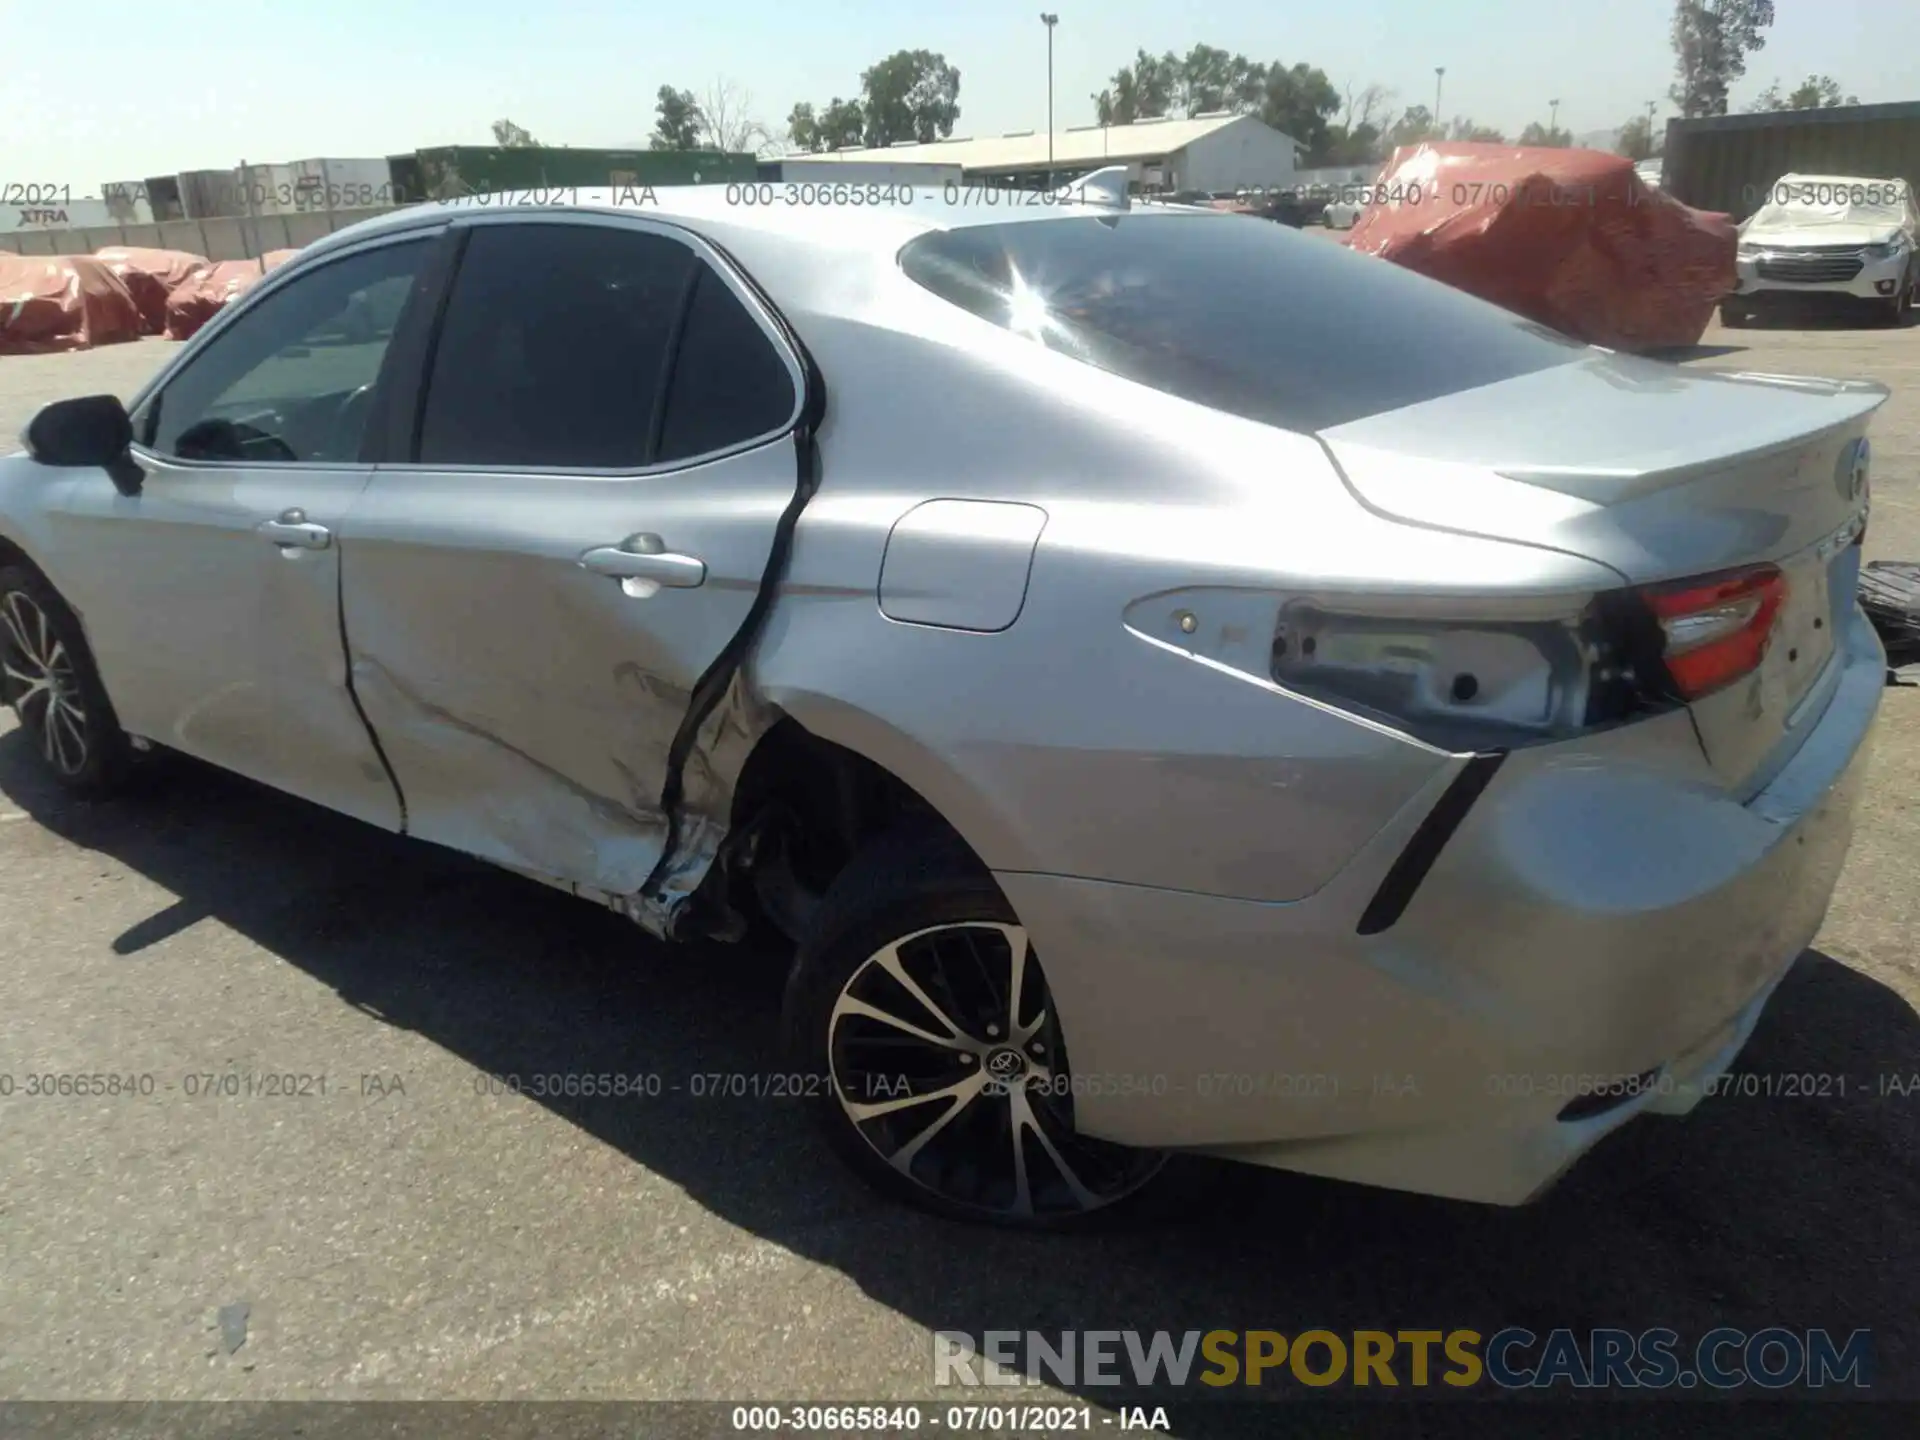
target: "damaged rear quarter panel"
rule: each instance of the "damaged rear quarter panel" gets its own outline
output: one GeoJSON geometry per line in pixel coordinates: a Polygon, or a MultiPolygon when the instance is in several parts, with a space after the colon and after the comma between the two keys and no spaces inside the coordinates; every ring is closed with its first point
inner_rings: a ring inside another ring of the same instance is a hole
{"type": "MultiPolygon", "coordinates": [[[[970,317],[918,312],[911,292],[890,301],[889,323],[816,315],[802,332],[829,376],[858,375],[860,384],[837,384],[821,438],[825,478],[800,523],[791,569],[750,671],[761,693],[808,729],[882,764],[940,811],[991,869],[1074,875],[1280,902],[1314,892],[1450,762],[1443,752],[1280,693],[1255,662],[1236,671],[1129,631],[1128,610],[1144,597],[1188,589],[1258,591],[1276,617],[1293,575],[1373,590],[1476,587],[1574,595],[1615,578],[1597,566],[1522,546],[1421,532],[1362,511],[1312,440],[1197,408],[1016,340],[998,350],[970,317]],[[1009,628],[986,634],[888,619],[875,590],[889,531],[918,505],[939,497],[1033,504],[1047,513],[1023,607],[1009,628]],[[965,345],[942,342],[947,327],[966,326],[965,345]]],[[[1240,648],[1262,655],[1271,638],[1246,634],[1240,648]]]]}

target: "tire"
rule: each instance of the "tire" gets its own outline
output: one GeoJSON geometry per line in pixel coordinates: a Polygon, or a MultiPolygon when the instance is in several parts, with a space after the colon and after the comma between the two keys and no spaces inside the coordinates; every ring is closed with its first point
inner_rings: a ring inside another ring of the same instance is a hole
{"type": "Polygon", "coordinates": [[[1719,316],[1722,326],[1726,328],[1745,328],[1750,322],[1750,315],[1745,307],[1734,305],[1728,302],[1721,302],[1719,316]]]}
{"type": "Polygon", "coordinates": [[[1075,1134],[1066,1056],[1043,973],[1008,902],[988,873],[952,839],[908,830],[873,843],[832,883],[789,978],[783,1021],[789,1065],[798,1073],[823,1077],[805,1100],[828,1143],[850,1168],[884,1194],[950,1218],[1024,1229],[1068,1229],[1140,1212],[1149,1190],[1163,1197],[1165,1156],[1075,1134]],[[894,1012],[926,1041],[873,1016],[894,1012]],[[1012,989],[1014,951],[1023,958],[1017,995],[1012,989]]]}
{"type": "Polygon", "coordinates": [[[121,790],[134,768],[136,755],[111,706],[77,618],[44,577],[25,564],[0,565],[0,696],[12,709],[49,773],[69,792],[89,798],[103,798],[121,790]]]}

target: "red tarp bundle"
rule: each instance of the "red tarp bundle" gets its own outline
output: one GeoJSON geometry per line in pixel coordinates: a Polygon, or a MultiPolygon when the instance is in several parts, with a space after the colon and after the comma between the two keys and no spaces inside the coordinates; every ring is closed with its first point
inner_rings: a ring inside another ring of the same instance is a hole
{"type": "Polygon", "coordinates": [[[167,298],[175,289],[207,268],[210,263],[205,257],[177,250],[120,246],[112,246],[97,251],[95,256],[121,278],[132,296],[139,312],[143,334],[158,335],[165,330],[167,298]]]}
{"type": "Polygon", "coordinates": [[[1735,287],[1736,231],[1728,215],[1694,210],[1640,180],[1625,157],[1595,151],[1466,143],[1426,143],[1397,148],[1381,175],[1377,194],[1345,241],[1351,248],[1394,261],[1586,342],[1614,349],[1640,351],[1697,344],[1716,304],[1735,287]]]}
{"type": "Polygon", "coordinates": [[[259,281],[267,272],[293,258],[299,252],[287,249],[268,252],[258,259],[215,263],[184,281],[168,295],[165,305],[165,335],[171,340],[185,340],[197,332],[223,307],[259,281]]]}
{"type": "Polygon", "coordinates": [[[140,315],[125,284],[103,262],[85,256],[20,256],[0,252],[0,355],[79,349],[137,339],[140,333],[140,315]]]}

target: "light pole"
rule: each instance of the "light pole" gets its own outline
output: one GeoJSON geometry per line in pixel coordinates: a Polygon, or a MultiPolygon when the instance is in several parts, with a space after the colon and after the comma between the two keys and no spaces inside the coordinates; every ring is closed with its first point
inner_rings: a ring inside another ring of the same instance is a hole
{"type": "Polygon", "coordinates": [[[1040,18],[1046,30],[1047,38],[1047,103],[1048,159],[1047,185],[1050,190],[1053,184],[1054,154],[1053,79],[1053,33],[1059,17],[1057,13],[1041,12],[1040,18]]]}
{"type": "Polygon", "coordinates": [[[1440,125],[1442,83],[1445,71],[1445,66],[1437,66],[1434,72],[1436,76],[1435,101],[1433,123],[1437,129],[1440,125]]]}
{"type": "Polygon", "coordinates": [[[1559,99],[1550,99],[1550,113],[1549,136],[1550,140],[1557,136],[1557,110],[1560,103],[1559,99]]]}

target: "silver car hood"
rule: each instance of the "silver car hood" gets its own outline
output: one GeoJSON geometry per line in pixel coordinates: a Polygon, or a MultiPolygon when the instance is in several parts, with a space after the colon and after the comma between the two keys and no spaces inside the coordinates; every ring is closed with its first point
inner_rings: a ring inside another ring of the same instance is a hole
{"type": "Polygon", "coordinates": [[[1357,498],[1375,512],[1413,524],[1558,549],[1606,564],[1635,584],[1695,575],[1794,552],[1840,529],[1864,502],[1850,487],[1854,442],[1889,391],[1877,384],[1796,377],[1692,372],[1661,362],[1594,351],[1588,358],[1329,429],[1319,436],[1357,498]]]}

